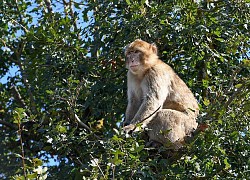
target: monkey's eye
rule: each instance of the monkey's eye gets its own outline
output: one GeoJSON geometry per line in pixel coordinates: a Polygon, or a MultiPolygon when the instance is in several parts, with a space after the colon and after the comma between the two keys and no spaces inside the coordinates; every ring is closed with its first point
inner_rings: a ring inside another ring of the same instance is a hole
{"type": "Polygon", "coordinates": [[[133,51],[136,53],[137,53],[141,52],[138,50],[133,51]]]}

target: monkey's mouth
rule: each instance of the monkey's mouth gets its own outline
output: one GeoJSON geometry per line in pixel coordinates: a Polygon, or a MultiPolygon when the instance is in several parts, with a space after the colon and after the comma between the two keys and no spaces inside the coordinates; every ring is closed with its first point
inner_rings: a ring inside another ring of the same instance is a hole
{"type": "Polygon", "coordinates": [[[130,68],[134,68],[138,67],[138,65],[131,65],[130,68]]]}

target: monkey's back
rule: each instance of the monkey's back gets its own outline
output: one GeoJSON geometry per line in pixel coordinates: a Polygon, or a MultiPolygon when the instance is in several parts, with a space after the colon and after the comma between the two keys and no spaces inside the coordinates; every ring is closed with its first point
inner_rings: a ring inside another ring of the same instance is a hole
{"type": "Polygon", "coordinates": [[[186,84],[184,82],[174,71],[170,66],[162,61],[160,61],[162,62],[156,65],[159,67],[153,67],[155,68],[159,71],[164,71],[165,74],[166,72],[165,78],[170,78],[171,84],[170,88],[170,92],[164,103],[163,108],[164,109],[171,109],[183,112],[189,111],[193,111],[196,116],[198,115],[199,111],[198,103],[197,102],[193,94],[186,84]]]}

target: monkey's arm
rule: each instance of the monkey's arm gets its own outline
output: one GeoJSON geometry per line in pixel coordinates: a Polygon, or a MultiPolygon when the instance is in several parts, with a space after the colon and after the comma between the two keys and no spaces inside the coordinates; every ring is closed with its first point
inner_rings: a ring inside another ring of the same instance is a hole
{"type": "MultiPolygon", "coordinates": [[[[128,92],[128,104],[126,110],[125,117],[125,121],[124,119],[123,125],[128,125],[130,122],[134,117],[140,106],[139,100],[137,99],[136,98],[133,92],[128,92]]],[[[130,89],[127,90],[130,91],[130,89]]]]}
{"type": "MultiPolygon", "coordinates": [[[[124,126],[128,125],[133,118],[136,113],[135,108],[133,108],[133,102],[128,102],[127,109],[126,107],[125,119],[123,123],[123,125],[126,125],[124,126]]],[[[131,101],[130,99],[129,101],[131,101]]]]}

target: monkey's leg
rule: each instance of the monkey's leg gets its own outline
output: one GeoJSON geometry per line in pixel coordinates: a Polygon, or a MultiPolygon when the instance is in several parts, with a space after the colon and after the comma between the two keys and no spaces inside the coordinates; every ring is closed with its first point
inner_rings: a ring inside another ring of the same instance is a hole
{"type": "Polygon", "coordinates": [[[195,118],[192,114],[188,114],[181,112],[169,109],[163,109],[158,112],[157,113],[153,120],[152,120],[145,126],[149,129],[147,133],[149,137],[149,141],[154,141],[159,142],[168,147],[173,147],[176,149],[180,148],[184,142],[184,137],[188,136],[196,129],[198,124],[197,123],[195,118]]]}

